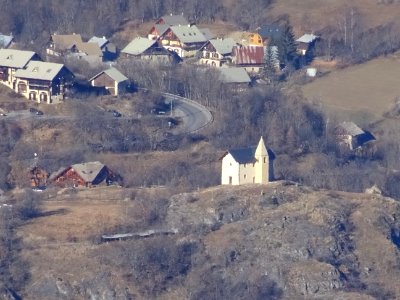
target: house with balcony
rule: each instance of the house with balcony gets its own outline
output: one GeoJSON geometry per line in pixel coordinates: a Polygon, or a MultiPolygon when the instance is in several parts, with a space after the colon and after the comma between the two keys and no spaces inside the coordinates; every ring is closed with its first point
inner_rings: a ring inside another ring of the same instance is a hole
{"type": "Polygon", "coordinates": [[[225,64],[230,63],[232,59],[232,52],[233,48],[237,45],[235,41],[231,38],[218,38],[216,39],[212,39],[207,42],[200,50],[200,59],[199,63],[207,65],[216,67],[220,67],[225,64]]]}
{"type": "Polygon", "coordinates": [[[34,52],[30,51],[26,51],[11,49],[0,49],[0,83],[5,85],[12,89],[15,89],[15,85],[16,81],[15,76],[14,76],[17,71],[25,68],[30,61],[40,60],[40,57],[34,52]]]}
{"type": "Polygon", "coordinates": [[[202,47],[207,41],[207,39],[199,29],[196,25],[182,26],[178,25],[169,27],[159,38],[161,45],[166,49],[175,52],[178,56],[182,58],[193,57],[202,47]]]}
{"type": "Polygon", "coordinates": [[[14,75],[16,80],[15,85],[15,91],[30,100],[40,103],[56,103],[63,100],[66,89],[66,85],[73,79],[73,74],[62,64],[37,61],[32,61],[27,64],[26,68],[17,70],[14,75]]]}

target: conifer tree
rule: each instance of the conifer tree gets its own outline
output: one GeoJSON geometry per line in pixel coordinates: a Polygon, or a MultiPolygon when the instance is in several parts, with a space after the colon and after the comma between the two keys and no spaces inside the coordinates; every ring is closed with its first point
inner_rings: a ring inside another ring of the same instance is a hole
{"type": "Polygon", "coordinates": [[[288,23],[286,23],[283,28],[282,33],[280,37],[277,41],[273,41],[278,47],[279,54],[279,58],[280,62],[286,65],[291,65],[296,68],[298,67],[298,58],[297,49],[293,32],[292,26],[288,23]]]}

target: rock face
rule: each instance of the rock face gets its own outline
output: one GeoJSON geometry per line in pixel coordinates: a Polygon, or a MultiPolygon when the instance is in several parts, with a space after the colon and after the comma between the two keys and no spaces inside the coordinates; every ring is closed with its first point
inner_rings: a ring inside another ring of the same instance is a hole
{"type": "Polygon", "coordinates": [[[48,270],[35,269],[38,274],[33,274],[34,279],[24,292],[31,299],[136,299],[347,299],[400,299],[400,203],[376,194],[360,194],[317,190],[286,182],[277,182],[266,185],[232,186],[216,187],[200,191],[172,196],[162,218],[158,218],[157,228],[142,228],[136,230],[161,229],[178,229],[176,234],[97,244],[89,241],[65,246],[62,256],[53,262],[50,253],[56,257],[60,252],[50,244],[43,256],[38,248],[30,262],[33,269],[40,257],[49,263],[48,270]],[[40,276],[39,272],[52,275],[40,276]],[[58,269],[56,264],[63,264],[58,269]]]}
{"type": "Polygon", "coordinates": [[[284,182],[279,182],[268,185],[215,188],[188,195],[179,195],[172,198],[167,217],[167,225],[186,231],[187,236],[193,237],[200,235],[204,249],[204,255],[208,257],[208,264],[214,267],[218,266],[224,269],[224,273],[232,276],[230,284],[235,286],[242,282],[255,281],[265,275],[281,292],[280,297],[291,299],[302,297],[309,299],[325,299],[334,298],[339,295],[346,300],[346,292],[359,291],[359,295],[350,297],[363,299],[384,294],[400,297],[400,289],[393,280],[400,279],[400,267],[397,229],[400,225],[400,207],[399,203],[379,195],[355,194],[326,191],[318,191],[284,182]],[[392,266],[378,267],[381,260],[392,266]],[[389,267],[391,275],[384,273],[389,267]],[[382,259],[379,253],[385,253],[382,259]]]}

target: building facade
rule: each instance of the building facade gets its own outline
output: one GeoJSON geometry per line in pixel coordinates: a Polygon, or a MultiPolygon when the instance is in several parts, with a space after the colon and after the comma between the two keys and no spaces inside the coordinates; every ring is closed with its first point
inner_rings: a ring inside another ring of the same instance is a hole
{"type": "Polygon", "coordinates": [[[222,164],[221,185],[261,184],[268,184],[273,177],[272,166],[272,158],[264,143],[262,136],[257,147],[240,148],[228,150],[222,157],[222,164]]]}

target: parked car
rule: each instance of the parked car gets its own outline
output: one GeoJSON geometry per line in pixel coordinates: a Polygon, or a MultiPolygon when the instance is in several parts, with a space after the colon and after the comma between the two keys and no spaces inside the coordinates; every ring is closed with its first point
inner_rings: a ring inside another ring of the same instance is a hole
{"type": "Polygon", "coordinates": [[[43,112],[35,108],[30,108],[29,111],[34,114],[37,115],[43,115],[43,112]]]}
{"type": "Polygon", "coordinates": [[[0,116],[7,116],[7,114],[5,113],[0,113],[0,116]]]}

